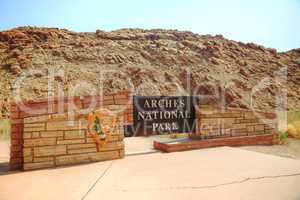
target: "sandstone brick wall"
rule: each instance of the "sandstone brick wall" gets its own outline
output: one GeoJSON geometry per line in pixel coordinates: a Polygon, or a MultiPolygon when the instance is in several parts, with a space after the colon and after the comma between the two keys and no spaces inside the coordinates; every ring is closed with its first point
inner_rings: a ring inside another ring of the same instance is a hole
{"type": "Polygon", "coordinates": [[[263,135],[270,134],[274,134],[277,132],[276,115],[275,113],[256,111],[244,109],[236,108],[226,108],[225,110],[221,110],[214,107],[209,106],[207,107],[203,106],[197,109],[197,125],[196,132],[192,134],[192,138],[212,138],[244,136],[263,135]]]}
{"type": "MultiPolygon", "coordinates": [[[[87,125],[88,114],[77,113],[52,114],[48,115],[43,115],[36,117],[32,117],[24,118],[24,130],[23,137],[24,141],[23,146],[23,156],[24,162],[23,166],[24,170],[35,169],[65,165],[116,159],[124,157],[124,145],[123,141],[124,135],[121,123],[116,126],[118,127],[111,134],[106,144],[98,150],[95,142],[91,135],[87,131],[88,123],[87,125]]],[[[108,126],[113,117],[106,116],[107,120],[103,120],[102,126],[108,126]]],[[[123,114],[117,114],[114,116],[118,117],[120,122],[123,121],[123,114]]]]}
{"type": "Polygon", "coordinates": [[[161,151],[170,153],[173,152],[190,150],[197,149],[216,147],[227,146],[233,147],[240,146],[261,145],[269,145],[278,144],[278,139],[275,135],[267,134],[265,135],[255,135],[249,136],[231,137],[227,137],[208,139],[193,140],[191,141],[180,143],[165,143],[157,141],[154,141],[154,148],[161,151]]]}
{"type": "Polygon", "coordinates": [[[11,135],[10,170],[23,169],[23,132],[24,126],[23,119],[25,118],[45,115],[50,114],[54,114],[67,112],[76,111],[83,109],[94,109],[103,107],[108,106],[124,106],[124,123],[132,122],[132,109],[131,96],[130,92],[126,91],[119,91],[121,92],[102,95],[89,96],[81,97],[68,97],[51,100],[32,101],[22,102],[15,102],[11,103],[10,115],[11,125],[11,135]],[[22,104],[27,107],[23,108],[22,104]]]}
{"type": "MultiPolygon", "coordinates": [[[[56,125],[48,127],[47,122],[42,121],[43,117],[50,118],[50,121],[55,121],[56,114],[63,114],[71,112],[79,112],[83,110],[92,110],[105,107],[114,110],[122,111],[123,120],[123,124],[133,125],[133,112],[132,97],[129,91],[123,91],[111,94],[91,96],[66,98],[57,99],[49,101],[30,101],[21,103],[26,106],[25,110],[20,103],[11,103],[11,142],[10,169],[22,169],[24,164],[24,169],[30,169],[51,166],[56,166],[80,162],[94,161],[104,159],[99,153],[95,152],[95,149],[86,133],[84,120],[73,127],[65,129],[65,119],[56,125]]],[[[259,135],[266,135],[276,133],[276,114],[270,113],[233,108],[228,108],[225,110],[220,110],[210,106],[201,105],[200,109],[197,109],[197,125],[196,132],[191,135],[192,138],[212,138],[259,135]]],[[[103,154],[113,158],[118,155],[121,156],[123,152],[119,148],[119,153],[109,153],[103,154]]]]}

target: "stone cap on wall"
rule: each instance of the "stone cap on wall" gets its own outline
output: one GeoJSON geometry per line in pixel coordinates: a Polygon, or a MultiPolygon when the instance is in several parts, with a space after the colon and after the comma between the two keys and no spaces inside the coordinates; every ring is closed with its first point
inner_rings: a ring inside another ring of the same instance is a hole
{"type": "Polygon", "coordinates": [[[202,116],[205,117],[209,115],[220,113],[238,113],[236,112],[245,113],[254,113],[258,116],[269,119],[276,119],[277,115],[275,112],[265,111],[254,109],[248,109],[244,108],[232,107],[220,108],[215,106],[209,105],[205,105],[207,106],[200,105],[202,106],[196,106],[196,112],[197,114],[202,116]]]}

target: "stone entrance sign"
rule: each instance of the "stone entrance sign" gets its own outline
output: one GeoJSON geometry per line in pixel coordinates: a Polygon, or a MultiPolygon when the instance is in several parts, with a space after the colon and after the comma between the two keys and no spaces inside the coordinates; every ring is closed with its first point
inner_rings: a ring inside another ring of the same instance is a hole
{"type": "Polygon", "coordinates": [[[83,112],[43,115],[35,117],[24,118],[24,131],[23,138],[24,142],[23,146],[24,170],[36,169],[74,164],[85,163],[97,161],[102,161],[116,159],[124,157],[124,149],[123,134],[120,123],[123,117],[122,115],[114,115],[110,113],[105,109],[101,109],[89,114],[83,112]],[[96,124],[106,137],[104,138],[95,131],[96,124]]]}
{"type": "Polygon", "coordinates": [[[194,96],[133,96],[127,91],[110,94],[103,96],[97,95],[93,96],[66,98],[51,102],[46,101],[24,102],[30,110],[41,110],[36,113],[31,113],[21,109],[18,103],[11,103],[11,149],[10,168],[27,170],[107,160],[124,158],[124,127],[129,128],[137,135],[143,135],[167,133],[190,133],[191,143],[181,144],[154,144],[155,148],[168,152],[219,146],[266,145],[277,144],[277,120],[276,113],[245,109],[233,108],[220,109],[213,105],[203,105],[194,96]],[[63,105],[64,111],[58,110],[60,104],[63,105]],[[91,111],[90,105],[96,103],[91,111]]]}
{"type": "Polygon", "coordinates": [[[133,109],[134,127],[138,134],[139,135],[157,134],[166,133],[180,133],[193,132],[195,129],[195,121],[196,117],[195,112],[196,98],[189,96],[134,96],[133,101],[133,109]]]}

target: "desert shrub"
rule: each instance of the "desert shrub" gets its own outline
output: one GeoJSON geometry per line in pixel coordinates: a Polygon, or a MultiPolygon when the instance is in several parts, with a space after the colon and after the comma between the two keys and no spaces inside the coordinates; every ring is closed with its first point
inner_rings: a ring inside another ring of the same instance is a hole
{"type": "Polygon", "coordinates": [[[278,134],[278,138],[279,136],[280,143],[284,144],[287,143],[288,138],[288,134],[285,132],[279,131],[278,134]]]}

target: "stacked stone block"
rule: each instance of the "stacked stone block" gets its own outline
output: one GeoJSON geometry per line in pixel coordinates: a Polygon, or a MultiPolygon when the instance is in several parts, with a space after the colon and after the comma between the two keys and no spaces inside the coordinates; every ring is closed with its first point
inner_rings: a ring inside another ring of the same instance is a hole
{"type": "MultiPolygon", "coordinates": [[[[24,170],[36,169],[66,165],[84,163],[122,158],[124,157],[124,144],[123,140],[124,136],[121,122],[118,126],[118,129],[112,133],[107,144],[98,150],[95,142],[91,135],[87,131],[88,124],[87,123],[87,114],[73,113],[67,113],[63,114],[44,115],[37,117],[32,117],[24,118],[24,132],[23,136],[24,142],[23,146],[24,170]]],[[[123,116],[119,114],[115,116],[120,118],[119,121],[122,122],[123,116]]],[[[105,120],[104,123],[109,123],[109,120],[105,120]]],[[[109,126],[109,124],[103,124],[103,126],[109,126]]]]}
{"type": "Polygon", "coordinates": [[[223,110],[217,109],[214,107],[202,107],[199,109],[197,109],[197,128],[196,132],[192,134],[192,138],[200,138],[204,139],[209,138],[236,137],[246,136],[263,135],[274,134],[277,132],[276,115],[275,113],[251,110],[236,108],[227,108],[223,110]]]}
{"type": "Polygon", "coordinates": [[[126,123],[132,119],[132,109],[129,108],[132,106],[131,100],[131,96],[130,92],[126,91],[120,91],[120,92],[102,95],[94,95],[82,97],[77,96],[75,97],[71,97],[57,98],[48,100],[48,99],[36,101],[16,102],[11,103],[10,113],[11,129],[11,136],[10,169],[12,170],[23,169],[23,132],[24,126],[23,119],[30,117],[35,117],[52,114],[63,113],[67,112],[78,111],[82,109],[87,109],[92,111],[98,108],[110,106],[124,106],[120,111],[124,110],[124,123],[126,123]]]}

